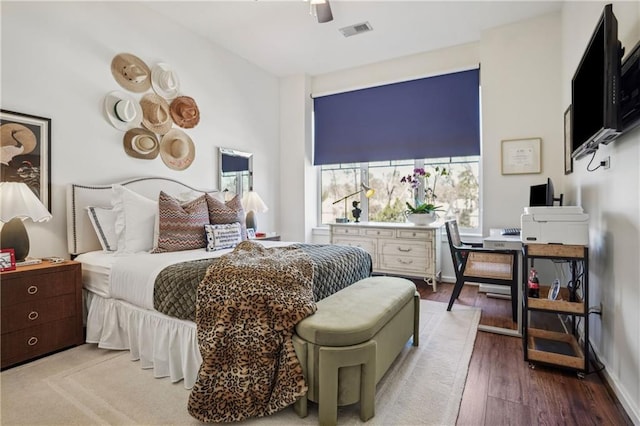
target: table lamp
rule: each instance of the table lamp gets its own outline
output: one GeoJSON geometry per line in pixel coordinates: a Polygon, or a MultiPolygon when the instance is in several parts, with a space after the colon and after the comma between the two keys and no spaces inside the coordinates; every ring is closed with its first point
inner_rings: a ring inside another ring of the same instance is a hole
{"type": "Polygon", "coordinates": [[[22,221],[28,218],[36,222],[41,222],[50,220],[53,217],[39,199],[25,183],[19,182],[2,182],[0,185],[0,219],[4,224],[0,233],[0,245],[1,249],[10,248],[14,249],[16,262],[24,261],[28,254],[30,246],[29,241],[29,237],[25,227],[22,221]]]}
{"type": "Polygon", "coordinates": [[[366,190],[365,194],[366,198],[371,198],[376,191],[363,183],[361,183],[361,189],[342,198],[332,203],[335,204],[334,205],[344,200],[344,218],[336,218],[336,223],[348,223],[349,221],[347,214],[347,199],[352,196],[356,195],[366,190]]]}
{"type": "Polygon", "coordinates": [[[243,206],[246,211],[246,228],[252,228],[257,232],[257,221],[255,215],[256,211],[258,213],[268,212],[268,208],[256,191],[250,190],[244,194],[242,201],[243,206]]]}

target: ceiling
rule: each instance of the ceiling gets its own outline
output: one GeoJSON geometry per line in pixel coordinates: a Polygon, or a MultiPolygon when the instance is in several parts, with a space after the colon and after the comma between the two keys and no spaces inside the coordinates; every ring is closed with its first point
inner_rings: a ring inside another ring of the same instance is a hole
{"type": "Polygon", "coordinates": [[[277,76],[285,76],[305,73],[312,76],[408,55],[480,40],[482,31],[559,10],[563,1],[396,1],[330,0],[334,18],[331,22],[319,24],[310,12],[309,2],[299,0],[267,1],[248,0],[222,1],[211,0],[190,2],[184,1],[150,2],[143,4],[277,76]],[[338,29],[368,21],[374,30],[345,38],[338,29]]]}

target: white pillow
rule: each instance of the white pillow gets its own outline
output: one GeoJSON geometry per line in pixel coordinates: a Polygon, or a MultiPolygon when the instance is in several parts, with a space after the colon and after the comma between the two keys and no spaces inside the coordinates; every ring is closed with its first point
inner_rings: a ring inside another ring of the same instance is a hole
{"type": "Polygon", "coordinates": [[[213,251],[228,248],[232,248],[242,241],[241,226],[238,222],[229,224],[204,225],[207,242],[206,251],[213,251]]]}
{"type": "Polygon", "coordinates": [[[158,215],[158,202],[147,198],[128,189],[120,185],[113,185],[114,192],[112,201],[113,209],[116,215],[115,230],[118,238],[117,249],[117,253],[126,253],[147,252],[152,250],[154,246],[154,233],[156,218],[158,215]]]}
{"type": "Polygon", "coordinates": [[[116,214],[113,209],[91,206],[87,208],[88,212],[89,218],[96,232],[99,241],[104,251],[112,252],[117,250],[118,237],[115,230],[116,214]]]}

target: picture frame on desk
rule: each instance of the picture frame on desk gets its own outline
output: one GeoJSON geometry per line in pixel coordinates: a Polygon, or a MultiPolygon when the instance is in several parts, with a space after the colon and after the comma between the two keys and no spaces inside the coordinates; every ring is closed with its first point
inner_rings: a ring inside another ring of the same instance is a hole
{"type": "Polygon", "coordinates": [[[247,238],[251,240],[256,239],[256,235],[255,230],[254,228],[247,228],[247,238]]]}
{"type": "Polygon", "coordinates": [[[501,140],[501,173],[504,175],[517,174],[534,174],[541,173],[541,138],[524,138],[520,139],[501,140]]]}
{"type": "Polygon", "coordinates": [[[13,248],[9,248],[5,249],[0,249],[0,272],[11,271],[16,269],[15,253],[13,248]]]}

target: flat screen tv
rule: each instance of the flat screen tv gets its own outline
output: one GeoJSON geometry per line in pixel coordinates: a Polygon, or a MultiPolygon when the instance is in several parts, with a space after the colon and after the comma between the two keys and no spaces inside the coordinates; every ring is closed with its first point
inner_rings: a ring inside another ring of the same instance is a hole
{"type": "Polygon", "coordinates": [[[622,51],[617,32],[617,21],[613,13],[612,4],[606,5],[584,53],[572,80],[572,107],[571,114],[572,158],[578,159],[597,150],[600,143],[608,144],[616,138],[621,132],[621,117],[619,103],[621,56],[622,51]]]}

